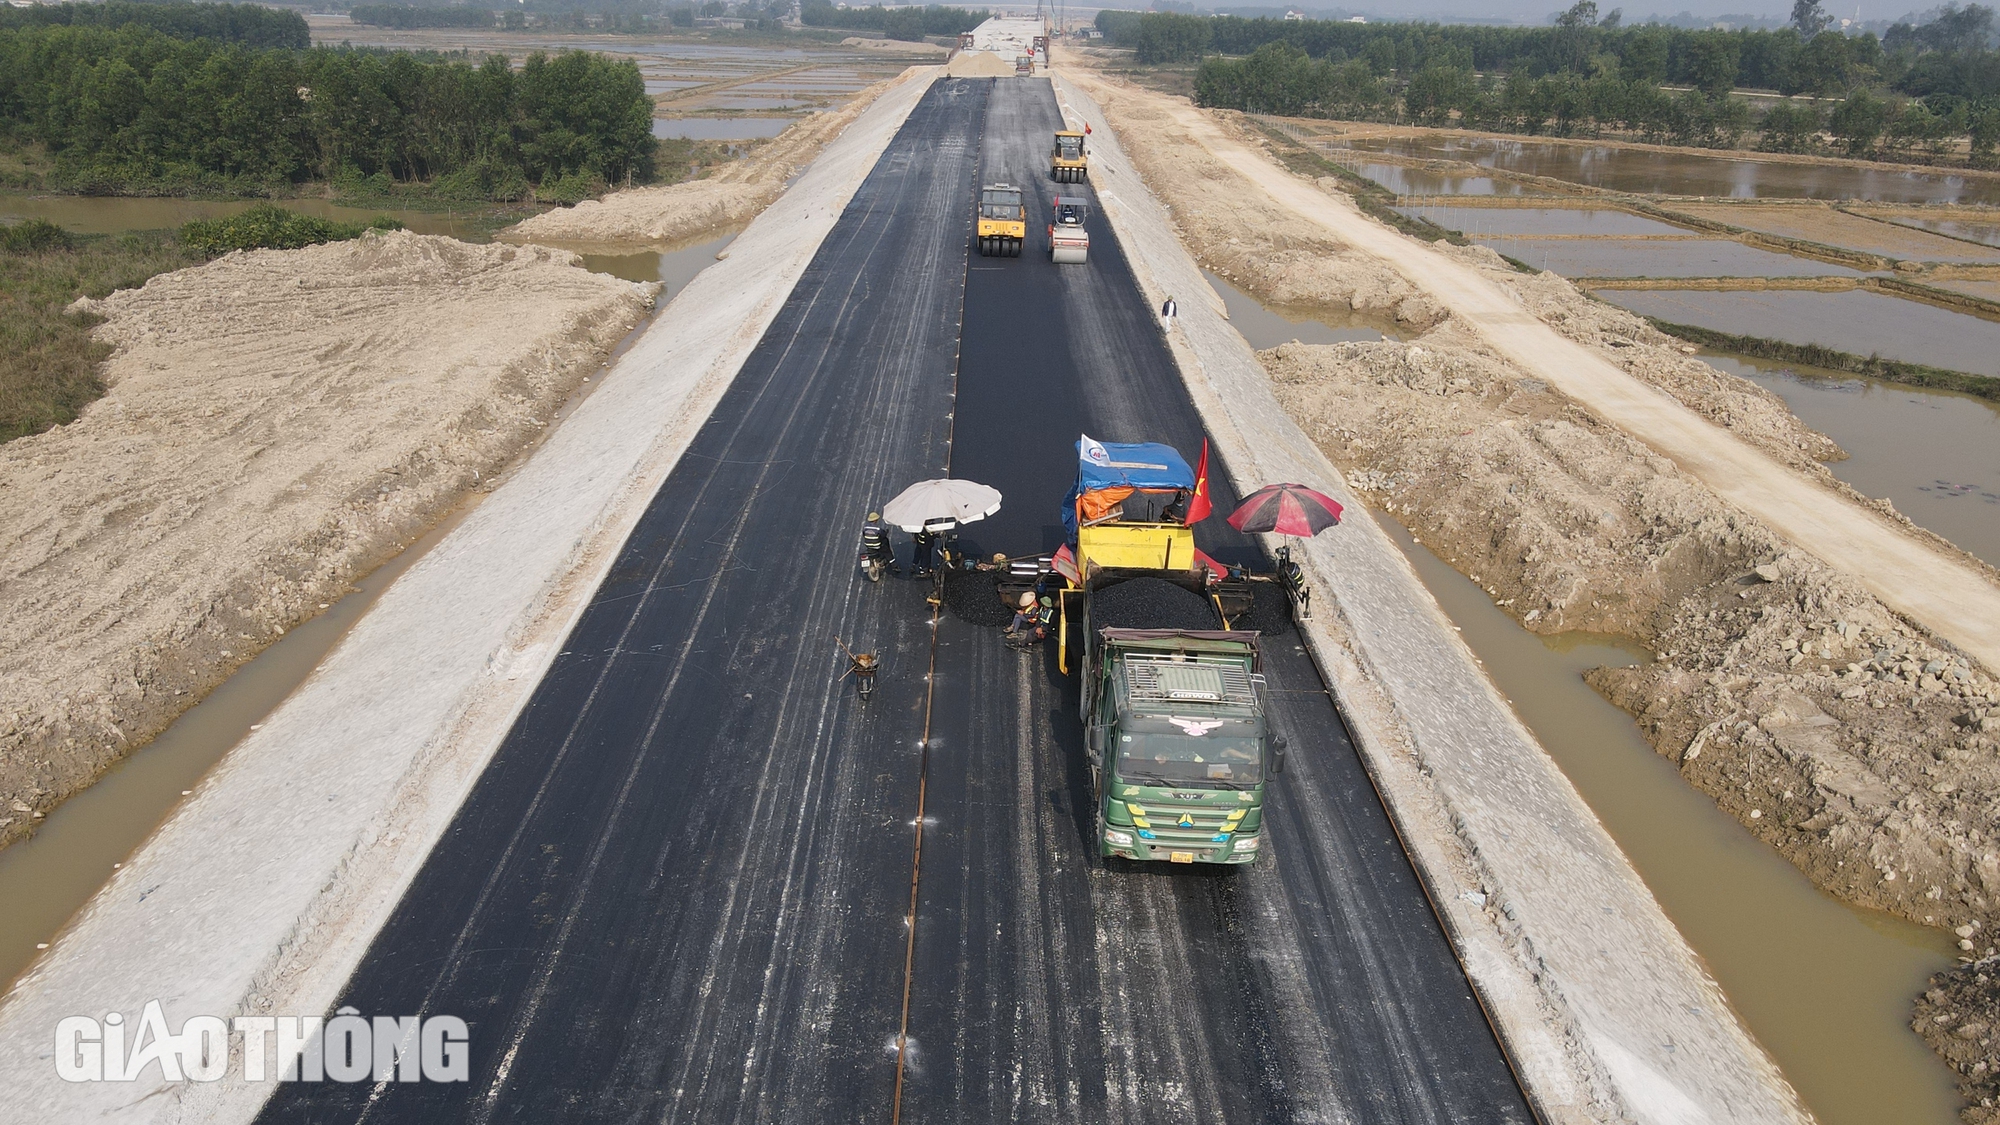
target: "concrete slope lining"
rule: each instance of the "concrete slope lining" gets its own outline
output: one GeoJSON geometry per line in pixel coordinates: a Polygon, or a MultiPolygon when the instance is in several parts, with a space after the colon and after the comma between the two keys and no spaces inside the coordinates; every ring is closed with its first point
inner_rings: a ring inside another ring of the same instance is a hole
{"type": "MultiPolygon", "coordinates": [[[[1269,635],[1264,651],[1274,718],[1293,739],[1292,762],[1266,807],[1269,855],[1247,870],[1109,869],[1095,858],[1088,773],[1084,766],[1075,676],[1056,673],[1052,655],[1012,652],[997,633],[950,617],[940,624],[911,1021],[921,1067],[903,1097],[904,1119],[1099,1122],[1239,1121],[1528,1122],[1532,1117],[1308,656],[1288,632],[1269,635]]],[[[1056,266],[1049,261],[1042,220],[1054,195],[1090,191],[1049,181],[1048,137],[1062,122],[1046,81],[1000,79],[988,110],[979,178],[1021,184],[1037,220],[1021,259],[970,258],[951,457],[953,474],[997,485],[1008,499],[998,515],[964,529],[970,552],[1049,550],[1062,540],[1058,503],[1074,477],[1076,435],[1168,441],[1195,457],[1204,432],[1152,313],[1109,226],[1094,218],[1089,264],[1056,266]]],[[[1213,519],[1197,529],[1203,549],[1219,559],[1269,566],[1257,546],[1213,519]]],[[[1218,457],[1216,505],[1226,511],[1235,497],[1218,457]]]]}
{"type": "MultiPolygon", "coordinates": [[[[1546,1117],[1596,1120],[1770,1122],[1808,1120],[1794,1092],[1729,1010],[1726,1000],[1601,825],[1493,688],[1399,552],[1369,520],[1351,519],[1338,531],[1306,542],[1302,554],[1329,611],[1304,631],[1340,688],[1361,743],[1518,1068],[1546,1117]],[[1395,752],[1406,739],[1415,761],[1395,752]],[[1334,637],[1344,631],[1353,656],[1334,637]],[[1462,895],[1490,895],[1476,905],[1462,895]]],[[[1211,302],[1188,300],[1172,335],[1180,370],[1241,486],[1295,479],[1322,483],[1343,504],[1358,504],[1334,468],[1278,405],[1254,354],[1211,302]]],[[[1118,237],[1153,296],[1209,290],[1084,86],[1111,96],[1140,97],[1081,76],[1056,80],[1067,111],[1091,122],[1096,139],[1093,177],[1118,237]]]]}
{"type": "Polygon", "coordinates": [[[925,70],[883,96],[734,242],[730,256],[689,285],[537,454],[390,590],[318,672],[207,778],[0,1003],[0,1116],[11,1120],[226,1121],[249,1119],[272,1086],[235,1080],[179,1086],[156,1082],[67,1084],[52,1073],[51,1033],[64,1015],[137,1011],[158,998],[173,1026],[193,1015],[324,1012],[524,704],[648,503],[775,316],[837,216],[931,82],[925,70]]]}
{"type": "Polygon", "coordinates": [[[515,726],[337,1000],[363,1011],[456,1013],[472,1025],[469,1083],[288,1084],[264,1110],[265,1122],[490,1120],[845,1121],[888,1116],[900,995],[929,622],[917,582],[867,583],[856,572],[856,530],[867,511],[905,484],[944,469],[977,137],[988,83],[938,79],[863,183],[749,360],[653,500],[515,726]],[[874,698],[858,702],[835,639],[882,660],[874,698]]]}

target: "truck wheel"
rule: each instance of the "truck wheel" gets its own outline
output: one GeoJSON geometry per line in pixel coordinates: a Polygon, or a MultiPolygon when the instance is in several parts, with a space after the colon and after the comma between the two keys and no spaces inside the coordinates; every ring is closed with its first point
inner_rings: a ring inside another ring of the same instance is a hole
{"type": "Polygon", "coordinates": [[[1020,240],[1012,240],[1009,255],[1011,257],[1020,257],[1023,249],[1023,242],[1020,240]]]}

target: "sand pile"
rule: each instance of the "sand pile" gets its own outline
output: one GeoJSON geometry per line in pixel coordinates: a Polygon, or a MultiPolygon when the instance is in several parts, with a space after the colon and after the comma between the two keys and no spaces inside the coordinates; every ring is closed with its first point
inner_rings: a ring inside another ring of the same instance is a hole
{"type": "Polygon", "coordinates": [[[912,67],[897,77],[868,87],[838,110],[807,116],[740,161],[722,166],[707,178],[670,185],[627,190],[534,216],[503,231],[499,237],[511,240],[584,245],[672,245],[706,233],[745,225],[780,195],[791,180],[886,90],[929,69],[912,67]]]}
{"type": "Polygon", "coordinates": [[[850,36],[842,40],[840,45],[844,47],[886,51],[906,55],[943,55],[949,53],[951,48],[926,41],[908,41],[850,36]]]}
{"type": "Polygon", "coordinates": [[[35,812],[50,808],[146,740],[245,661],[418,533],[531,441],[604,352],[638,322],[655,289],[584,271],[571,253],[538,247],[477,246],[397,231],[296,251],[238,253],[87,304],[107,320],[98,333],[118,349],[102,372],[110,392],[70,425],[0,446],[0,841],[19,837],[35,812]]]}
{"type": "Polygon", "coordinates": [[[1010,77],[1016,74],[1013,61],[1004,60],[990,51],[969,51],[957,55],[945,66],[944,74],[954,77],[1010,77]]]}

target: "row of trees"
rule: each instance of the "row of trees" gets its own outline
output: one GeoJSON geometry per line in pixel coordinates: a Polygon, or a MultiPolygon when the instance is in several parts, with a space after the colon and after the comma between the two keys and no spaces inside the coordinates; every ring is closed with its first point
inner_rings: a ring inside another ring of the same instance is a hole
{"type": "MultiPolygon", "coordinates": [[[[680,4],[661,11],[637,12],[519,5],[495,9],[466,5],[363,4],[350,8],[349,17],[357,23],[401,29],[438,28],[495,28],[503,30],[551,30],[607,32],[621,34],[646,34],[696,26],[697,18],[728,15],[731,7],[722,0],[708,0],[700,5],[680,4]]],[[[751,28],[776,27],[783,13],[740,5],[735,13],[751,28]]]]}
{"type": "Polygon", "coordinates": [[[1899,25],[1883,38],[1834,34],[1816,0],[1797,0],[1793,28],[1741,32],[1622,26],[1618,12],[1599,18],[1594,0],[1580,0],[1546,29],[1195,18],[1173,13],[1106,13],[1098,20],[1108,39],[1133,45],[1143,59],[1205,58],[1195,79],[1200,104],[1274,113],[1393,120],[1537,134],[1574,135],[1616,130],[1661,143],[1733,147],[1754,130],[1763,150],[1810,152],[1827,137],[1848,154],[1941,155],[1965,137],[1974,163],[1990,163],[2000,142],[2000,52],[1993,51],[1994,12],[1981,6],[1947,7],[1930,24],[1899,25]],[[1814,99],[1777,103],[1759,118],[1748,102],[1730,94],[1741,85],[1814,99]]]}
{"type": "Polygon", "coordinates": [[[635,63],[579,51],[531,55],[518,72],[497,55],[481,63],[401,52],[247,47],[208,39],[178,39],[135,25],[117,29],[53,26],[0,31],[0,140],[42,144],[53,158],[57,183],[76,190],[254,190],[309,181],[366,178],[385,188],[397,181],[431,181],[441,194],[483,198],[554,197],[579,197],[589,183],[652,178],[651,104],[635,63]]]}
{"type": "Polygon", "coordinates": [[[802,5],[801,21],[805,26],[832,29],[879,31],[885,38],[919,42],[929,36],[954,36],[973,29],[990,17],[990,11],[939,6],[886,8],[879,6],[860,8],[837,8],[832,4],[820,0],[802,5]]]}
{"type": "Polygon", "coordinates": [[[106,0],[100,3],[35,4],[23,8],[0,4],[0,29],[47,27],[90,27],[113,28],[135,25],[178,38],[205,38],[254,47],[277,47],[301,49],[311,46],[307,22],[295,11],[271,9],[254,4],[198,4],[184,1],[139,3],[128,0],[106,0]]]}
{"type": "Polygon", "coordinates": [[[1191,62],[1211,54],[1242,57],[1269,43],[1287,43],[1314,59],[1365,59],[1378,76],[1394,73],[1406,77],[1437,65],[1484,74],[1616,74],[1628,79],[1699,88],[1713,97],[1739,87],[1827,98],[1863,85],[1916,97],[1947,94],[1966,99],[2000,96],[2000,54],[1987,47],[1994,34],[1994,10],[1978,5],[1944,7],[1937,18],[1921,26],[1899,25],[1882,38],[1823,31],[1825,14],[1814,0],[1801,0],[1799,26],[1775,30],[1691,30],[1660,25],[1626,26],[1616,10],[1600,19],[1595,0],[1580,0],[1551,26],[1534,28],[1414,23],[1386,24],[1204,17],[1172,13],[1105,12],[1097,23],[1111,44],[1135,48],[1141,63],[1191,62]]]}

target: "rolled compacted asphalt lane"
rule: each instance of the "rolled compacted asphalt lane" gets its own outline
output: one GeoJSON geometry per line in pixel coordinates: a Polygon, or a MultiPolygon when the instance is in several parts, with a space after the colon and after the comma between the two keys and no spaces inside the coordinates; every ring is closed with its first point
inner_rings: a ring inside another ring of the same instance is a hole
{"type": "MultiPolygon", "coordinates": [[[[1088,265],[1052,266],[1042,233],[1053,196],[1091,190],[1049,182],[1046,147],[1062,119],[1046,80],[938,79],[844,212],[776,321],[652,504],[546,678],[340,998],[361,1011],[461,1015],[472,1027],[470,1083],[282,1084],[260,1118],[268,1122],[570,1120],[711,1122],[853,1120],[1528,1122],[1533,1119],[1309,658],[1289,630],[1263,646],[1274,721],[1293,745],[1266,812],[1267,854],[1247,870],[1107,870],[1095,860],[1075,679],[950,615],[933,622],[921,583],[856,575],[856,531],[864,514],[911,481],[947,473],[995,485],[1007,499],[1000,514],[965,530],[968,547],[1017,553],[1052,549],[1079,431],[1109,441],[1160,440],[1198,457],[1202,427],[1110,228],[1093,216],[1088,265]],[[974,190],[994,179],[1025,188],[1031,234],[1021,259],[969,256],[974,190]],[[872,701],[856,700],[834,637],[883,659],[872,701]],[[912,866],[920,796],[925,824],[920,869],[912,866]]],[[[1257,548],[1213,518],[1198,529],[1202,548],[1222,561],[1258,563],[1257,548]]],[[[1210,462],[1219,514],[1234,502],[1222,465],[1210,462]]]]}

